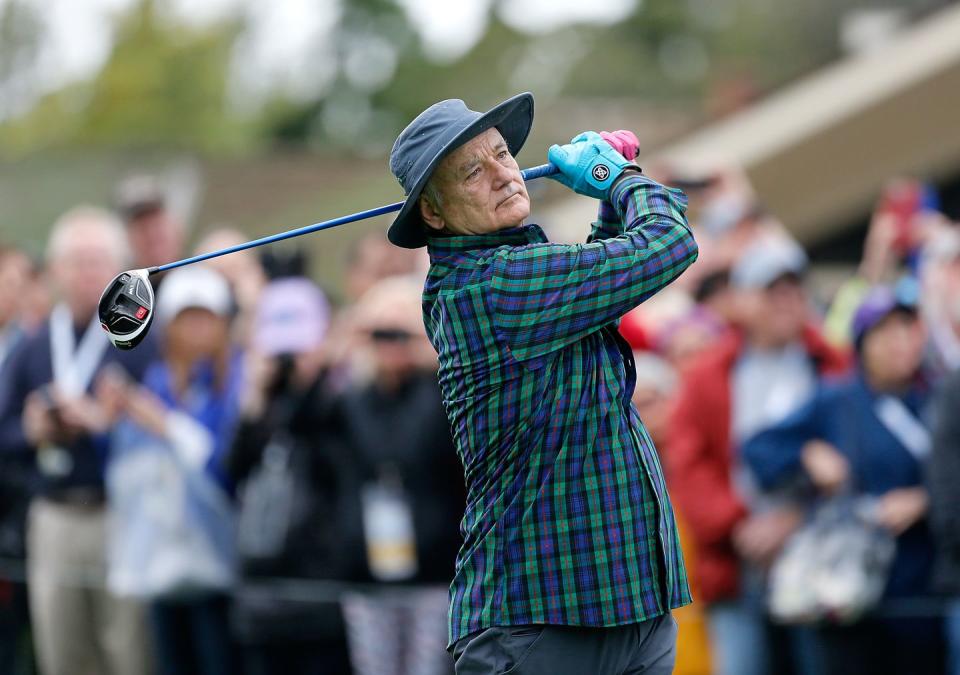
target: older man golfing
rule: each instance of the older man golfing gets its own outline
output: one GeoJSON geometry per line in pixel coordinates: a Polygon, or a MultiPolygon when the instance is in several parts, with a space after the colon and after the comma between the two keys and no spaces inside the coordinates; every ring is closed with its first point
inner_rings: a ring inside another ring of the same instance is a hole
{"type": "Polygon", "coordinates": [[[515,159],[533,122],[533,97],[528,93],[513,97],[483,114],[470,110],[461,100],[445,100],[425,110],[400,134],[391,152],[390,168],[405,190],[406,202],[388,231],[392,243],[409,249],[427,245],[431,263],[423,294],[424,323],[440,362],[439,378],[453,437],[464,468],[468,494],[450,599],[449,643],[458,674],[668,674],[673,670],[677,629],[669,611],[691,602],[673,514],[654,446],[630,401],[636,375],[630,348],[617,332],[617,319],[678,277],[697,257],[697,246],[686,222],[684,196],[645,177],[634,163],[636,140],[631,133],[582,133],[567,145],[550,147],[547,158],[559,169],[554,178],[580,194],[600,200],[599,215],[585,244],[551,244],[537,225],[524,225],[531,203],[515,159]]]}

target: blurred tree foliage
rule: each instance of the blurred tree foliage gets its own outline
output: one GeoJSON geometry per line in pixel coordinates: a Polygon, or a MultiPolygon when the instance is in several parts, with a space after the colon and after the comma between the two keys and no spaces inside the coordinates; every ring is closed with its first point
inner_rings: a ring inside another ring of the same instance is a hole
{"type": "MultiPolygon", "coordinates": [[[[225,103],[230,50],[243,25],[238,19],[199,29],[164,19],[154,9],[154,0],[142,0],[133,10],[118,17],[115,41],[109,59],[92,81],[72,84],[42,98],[28,115],[10,120],[0,127],[0,146],[15,153],[51,146],[108,146],[141,147],[158,145],[214,151],[228,151],[243,147],[250,139],[250,125],[230,114],[225,103]]],[[[7,52],[6,44],[0,54],[7,52]]]]}
{"type": "Polygon", "coordinates": [[[226,89],[230,52],[233,42],[242,28],[240,21],[232,21],[201,29],[161,21],[153,8],[154,0],[144,0],[131,14],[123,18],[112,54],[92,84],[89,98],[76,133],[76,141],[83,143],[140,144],[163,143],[177,146],[228,149],[236,146],[243,138],[242,124],[227,114],[226,89]]]}
{"type": "Polygon", "coordinates": [[[22,0],[9,0],[0,6],[0,119],[9,117],[17,113],[17,101],[24,99],[24,90],[28,87],[30,79],[34,77],[41,47],[42,33],[41,21],[34,8],[22,0]]]}
{"type": "MultiPolygon", "coordinates": [[[[480,40],[454,62],[432,61],[398,0],[341,0],[337,24],[316,41],[334,45],[335,77],[314,100],[294,101],[277,92],[252,117],[230,107],[226,93],[231,65],[231,50],[246,26],[241,4],[235,18],[198,29],[159,17],[153,0],[143,0],[118,20],[117,38],[105,67],[89,82],[70,85],[43,98],[26,116],[0,116],[0,146],[16,154],[47,146],[158,145],[189,148],[213,154],[248,150],[261,144],[303,146],[381,157],[401,127],[428,104],[445,97],[464,97],[479,107],[525,89],[535,91],[544,111],[551,101],[594,98],[667,102],[707,115],[723,113],[839,56],[838,21],[847,10],[871,5],[865,0],[808,0],[799,3],[770,0],[638,0],[634,13],[614,26],[570,25],[548,33],[520,32],[505,21],[506,0],[490,0],[487,29],[480,40]]],[[[37,48],[37,23],[24,0],[8,0],[0,16],[0,95],[15,92],[37,48]]],[[[898,0],[901,7],[912,11],[942,4],[942,0],[898,0]]]]}

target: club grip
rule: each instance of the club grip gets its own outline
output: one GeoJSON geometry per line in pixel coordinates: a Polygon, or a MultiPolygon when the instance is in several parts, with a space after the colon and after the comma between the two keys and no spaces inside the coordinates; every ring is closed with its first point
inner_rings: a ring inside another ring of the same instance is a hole
{"type": "Polygon", "coordinates": [[[557,167],[550,163],[541,165],[522,170],[521,173],[524,180],[527,181],[551,175],[557,173],[558,171],[557,167]]]}

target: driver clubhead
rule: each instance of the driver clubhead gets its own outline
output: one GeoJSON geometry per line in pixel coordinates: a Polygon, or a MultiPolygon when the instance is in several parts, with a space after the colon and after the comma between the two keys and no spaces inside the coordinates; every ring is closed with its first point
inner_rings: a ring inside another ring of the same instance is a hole
{"type": "Polygon", "coordinates": [[[113,346],[121,350],[130,350],[137,346],[145,337],[153,320],[154,310],[154,292],[146,269],[125,271],[115,277],[106,288],[99,303],[98,310],[99,320],[113,346]]]}

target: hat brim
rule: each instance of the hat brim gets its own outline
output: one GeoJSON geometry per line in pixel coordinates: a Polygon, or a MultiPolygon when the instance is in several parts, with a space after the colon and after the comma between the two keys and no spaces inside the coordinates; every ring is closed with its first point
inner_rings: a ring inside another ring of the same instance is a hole
{"type": "Polygon", "coordinates": [[[516,155],[525,143],[533,124],[533,96],[528,92],[513,97],[492,108],[465,128],[438,151],[408,194],[402,207],[388,231],[388,239],[395,245],[406,248],[420,248],[427,244],[426,226],[421,217],[418,204],[421,193],[433,172],[444,157],[471,139],[490,128],[497,128],[506,141],[511,154],[516,155]]]}

